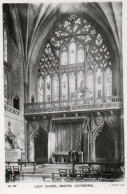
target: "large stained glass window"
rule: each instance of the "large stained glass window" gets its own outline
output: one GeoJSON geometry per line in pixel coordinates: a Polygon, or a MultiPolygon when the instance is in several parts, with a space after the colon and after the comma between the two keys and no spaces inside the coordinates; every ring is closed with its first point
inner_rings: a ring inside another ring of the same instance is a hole
{"type": "Polygon", "coordinates": [[[8,67],[6,66],[4,66],[4,103],[7,104],[8,96],[8,67]]]}
{"type": "Polygon", "coordinates": [[[112,96],[112,72],[110,68],[108,66],[105,71],[105,96],[112,96]]]}
{"type": "Polygon", "coordinates": [[[101,69],[99,67],[96,72],[96,96],[97,98],[101,98],[103,95],[103,74],[101,69]]]}
{"type": "Polygon", "coordinates": [[[92,70],[89,70],[87,74],[87,97],[90,98],[94,97],[94,75],[92,70]]]}
{"type": "Polygon", "coordinates": [[[77,97],[78,99],[83,98],[84,90],[84,74],[83,70],[79,70],[81,71],[78,71],[77,76],[77,97]]]}
{"type": "Polygon", "coordinates": [[[3,58],[6,63],[7,61],[7,30],[4,26],[3,31],[3,58]]]}
{"type": "Polygon", "coordinates": [[[59,99],[59,78],[58,74],[55,74],[53,77],[52,84],[53,82],[53,92],[52,90],[53,96],[53,101],[58,101],[59,99]]]}
{"type": "Polygon", "coordinates": [[[51,79],[50,75],[48,75],[46,76],[45,85],[45,98],[46,102],[52,101],[51,100],[51,79]]]}
{"type": "Polygon", "coordinates": [[[63,73],[62,76],[62,100],[67,100],[68,98],[68,78],[66,73],[63,73]]]}
{"type": "Polygon", "coordinates": [[[77,57],[78,63],[80,63],[84,62],[84,52],[83,48],[80,48],[77,53],[77,57]]]}
{"type": "Polygon", "coordinates": [[[41,84],[45,86],[43,90],[39,91],[40,101],[57,101],[79,99],[78,101],[83,102],[83,99],[98,98],[112,95],[112,60],[110,54],[109,47],[109,43],[107,46],[107,38],[109,37],[104,36],[104,33],[101,34],[94,24],[95,20],[93,23],[85,16],[81,16],[76,14],[72,14],[61,18],[60,22],[56,23],[56,28],[55,25],[51,37],[49,37],[45,46],[42,53],[38,67],[38,76],[39,88],[41,84]],[[39,80],[42,75],[41,81],[39,80]]]}
{"type": "Polygon", "coordinates": [[[43,77],[41,75],[38,82],[38,92],[39,98],[39,102],[43,102],[43,98],[44,84],[43,77]]]}
{"type": "Polygon", "coordinates": [[[76,45],[73,39],[72,39],[69,46],[69,64],[75,64],[76,62],[76,45]]]}
{"type": "Polygon", "coordinates": [[[67,65],[68,61],[68,54],[66,50],[63,50],[61,53],[61,65],[67,65]]]}
{"type": "Polygon", "coordinates": [[[3,26],[3,57],[4,71],[4,103],[7,104],[8,102],[8,81],[9,71],[9,67],[7,63],[7,30],[5,26],[3,26]]]}
{"type": "Polygon", "coordinates": [[[69,87],[70,95],[70,99],[76,99],[76,84],[75,73],[73,72],[71,72],[69,76],[69,87]]]}

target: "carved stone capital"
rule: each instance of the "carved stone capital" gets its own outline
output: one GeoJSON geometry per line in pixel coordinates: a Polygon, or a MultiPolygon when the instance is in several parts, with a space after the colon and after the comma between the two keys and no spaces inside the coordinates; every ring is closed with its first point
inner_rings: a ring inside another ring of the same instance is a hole
{"type": "Polygon", "coordinates": [[[109,126],[116,129],[119,127],[119,116],[114,114],[113,115],[105,116],[105,120],[108,125],[109,126]]]}
{"type": "Polygon", "coordinates": [[[101,126],[104,122],[104,116],[102,115],[97,116],[95,118],[95,122],[96,126],[101,126]]]}

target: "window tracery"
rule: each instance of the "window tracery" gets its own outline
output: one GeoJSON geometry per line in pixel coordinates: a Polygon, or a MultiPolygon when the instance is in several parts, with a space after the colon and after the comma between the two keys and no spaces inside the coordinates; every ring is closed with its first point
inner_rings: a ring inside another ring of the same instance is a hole
{"type": "MultiPolygon", "coordinates": [[[[112,95],[112,71],[111,67],[112,65],[112,61],[109,50],[108,45],[106,45],[105,37],[96,29],[92,23],[88,21],[84,16],[80,17],[80,16],[76,14],[72,14],[65,17],[61,22],[56,24],[56,27],[48,41],[42,54],[38,68],[38,75],[40,79],[41,75],[43,82],[50,83],[52,89],[49,90],[47,86],[45,88],[43,92],[45,93],[45,101],[48,101],[55,100],[53,101],[72,99],[76,98],[79,99],[84,97],[89,98],[97,97],[99,98],[104,96],[102,95],[108,96],[112,95]],[[46,81],[46,76],[51,75],[50,81],[46,81]]],[[[44,101],[44,94],[40,93],[42,97],[41,100],[44,101]]]]}

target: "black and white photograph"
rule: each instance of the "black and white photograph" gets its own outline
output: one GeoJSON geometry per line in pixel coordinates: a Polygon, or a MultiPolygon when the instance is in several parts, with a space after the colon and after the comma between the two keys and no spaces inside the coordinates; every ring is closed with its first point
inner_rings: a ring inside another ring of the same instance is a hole
{"type": "Polygon", "coordinates": [[[92,186],[92,184],[97,183],[101,185],[105,183],[124,183],[125,179],[125,133],[124,129],[123,76],[123,37],[122,33],[123,25],[123,1],[100,1],[64,2],[20,3],[2,3],[2,10],[3,44],[3,75],[4,81],[3,85],[4,89],[4,128],[5,176],[5,184],[31,183],[33,184],[37,183],[54,185],[58,183],[68,185],[76,184],[92,186]]]}

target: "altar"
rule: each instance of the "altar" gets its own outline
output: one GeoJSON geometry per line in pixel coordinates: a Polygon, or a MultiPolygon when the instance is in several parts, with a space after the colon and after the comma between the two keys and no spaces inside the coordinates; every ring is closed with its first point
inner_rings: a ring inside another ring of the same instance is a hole
{"type": "MultiPolygon", "coordinates": [[[[53,152],[52,155],[52,163],[68,163],[72,162],[69,156],[69,152],[65,151],[60,152],[60,151],[56,152],[53,152]]],[[[83,162],[83,152],[78,152],[79,163],[83,162]]]]}

